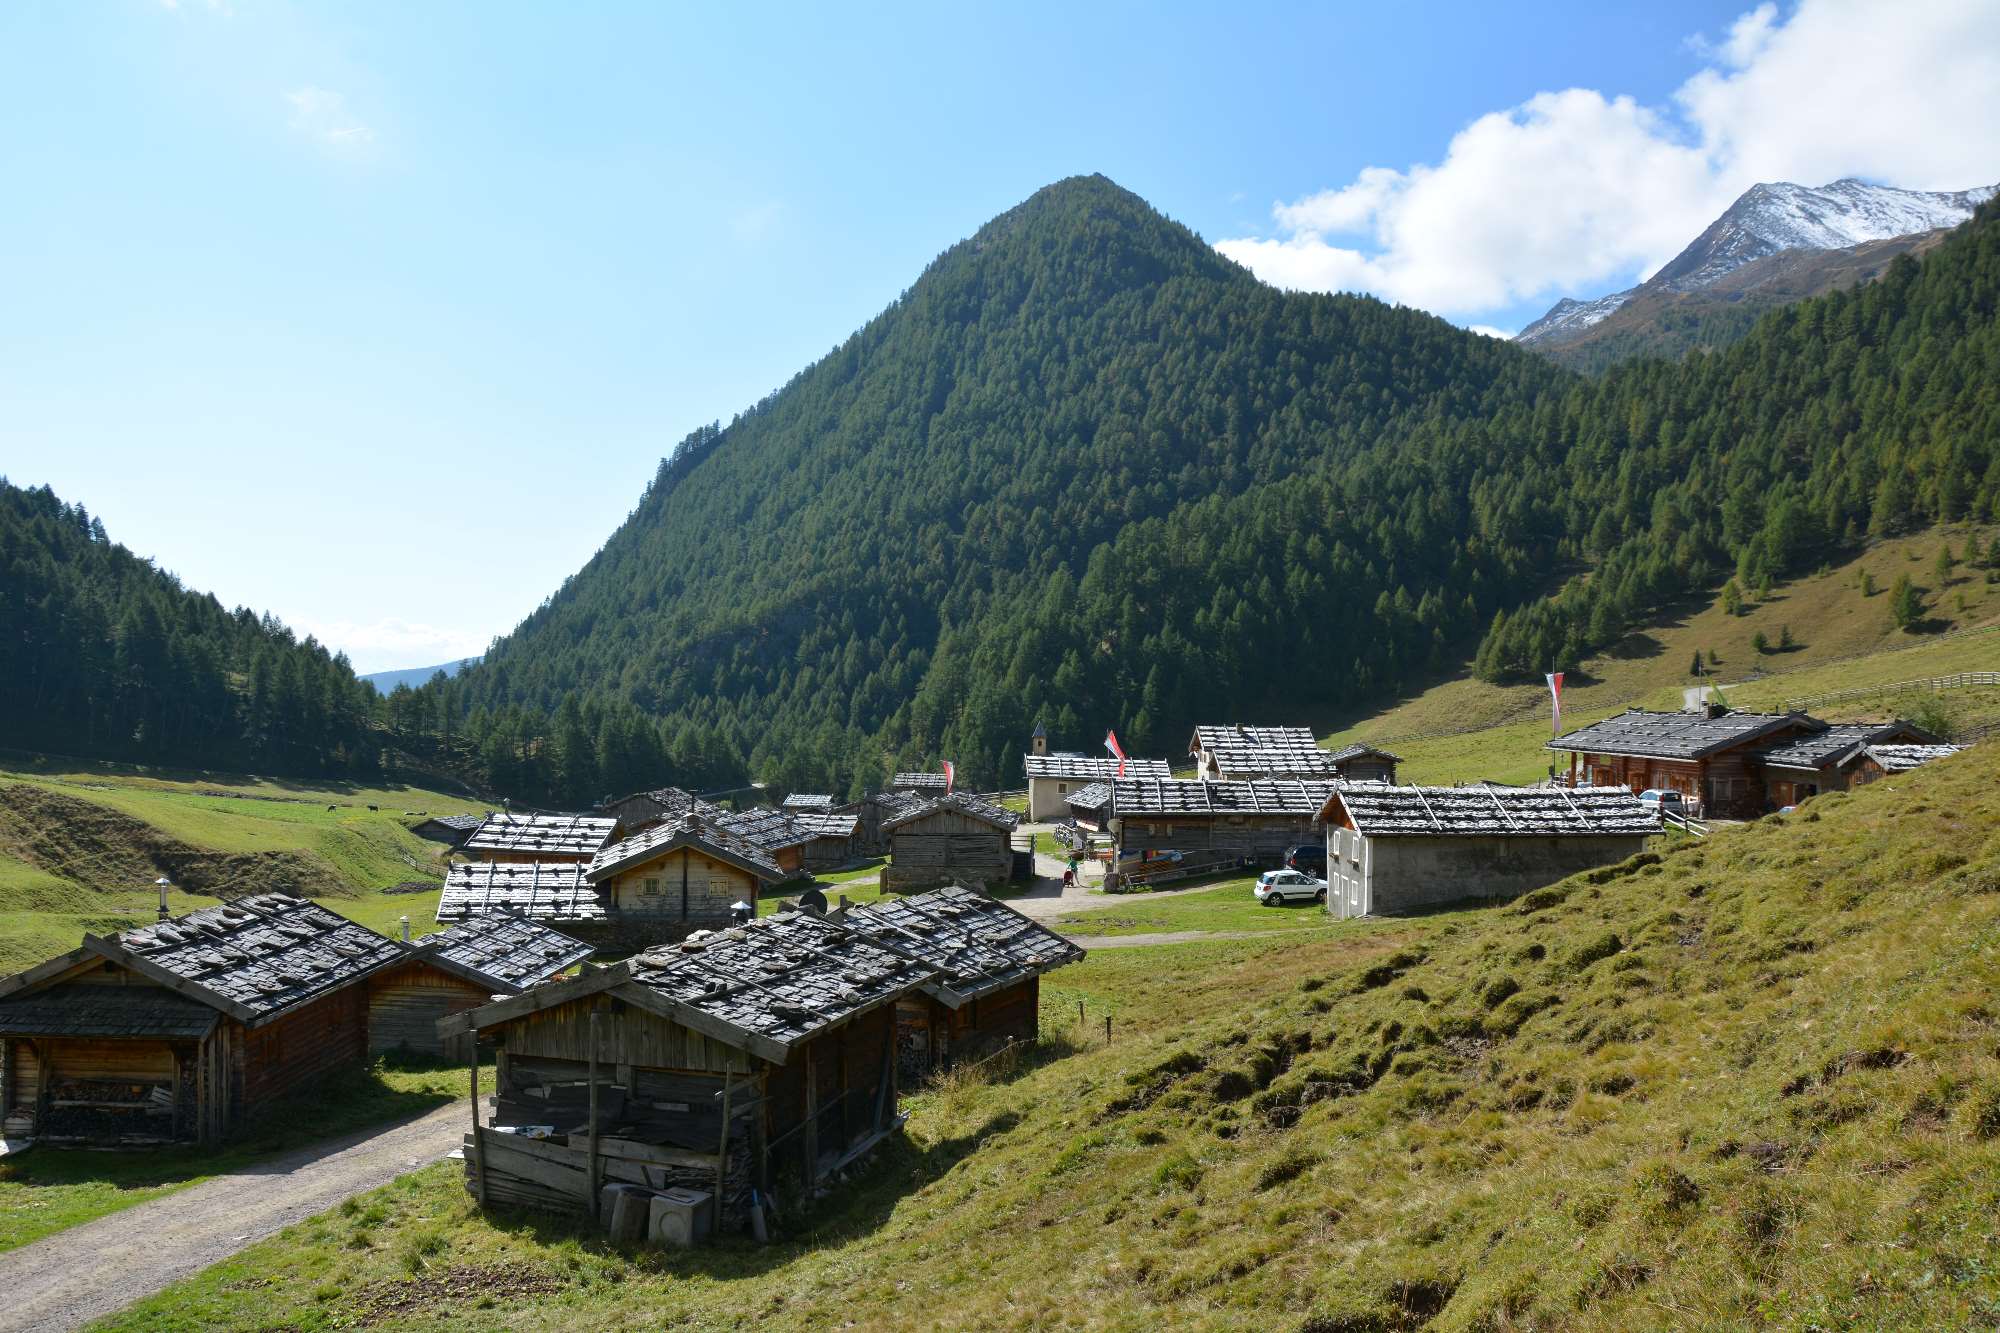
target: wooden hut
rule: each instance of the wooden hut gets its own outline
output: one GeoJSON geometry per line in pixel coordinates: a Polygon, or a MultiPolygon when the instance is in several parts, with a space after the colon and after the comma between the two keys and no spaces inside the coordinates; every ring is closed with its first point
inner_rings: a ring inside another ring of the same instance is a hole
{"type": "Polygon", "coordinates": [[[618,827],[618,820],[608,817],[500,812],[488,816],[458,850],[475,861],[528,863],[537,862],[588,862],[611,840],[618,827]]]}
{"type": "Polygon", "coordinates": [[[1828,730],[1827,724],[1802,714],[1766,714],[1734,712],[1713,703],[1693,711],[1655,712],[1633,709],[1546,742],[1549,749],[1569,755],[1570,786],[1624,786],[1634,793],[1649,789],[1675,790],[1705,815],[1746,818],[1758,816],[1769,804],[1761,751],[1828,730]]]}
{"type": "Polygon", "coordinates": [[[682,938],[692,931],[730,926],[734,904],[742,902],[754,908],[761,884],[775,882],[786,876],[759,846],[698,816],[688,815],[651,826],[604,849],[585,870],[583,878],[595,892],[603,914],[602,925],[567,928],[586,939],[626,948],[640,948],[682,938]]]}
{"type": "Polygon", "coordinates": [[[1193,861],[1226,865],[1242,862],[1277,865],[1288,847],[1320,839],[1319,815],[1328,797],[1339,785],[1336,779],[1292,779],[1238,782],[1144,779],[1113,782],[1108,823],[1122,861],[1135,861],[1164,850],[1180,851],[1193,861]]]}
{"type": "Polygon", "coordinates": [[[855,815],[857,822],[853,845],[856,857],[873,857],[885,855],[887,851],[887,837],[882,831],[882,822],[922,803],[923,798],[911,792],[884,791],[836,808],[834,813],[855,815]]]}
{"type": "Polygon", "coordinates": [[[1105,832],[1108,826],[1113,794],[1111,783],[1097,782],[1071,793],[1065,800],[1065,807],[1068,817],[1080,828],[1093,832],[1105,832]]]}
{"type": "Polygon", "coordinates": [[[1339,775],[1331,755],[1320,747],[1309,728],[1280,726],[1212,725],[1198,725],[1190,741],[1189,756],[1194,760],[1197,779],[1217,782],[1250,781],[1271,778],[1331,779],[1339,775]]]}
{"type": "Polygon", "coordinates": [[[678,787],[665,787],[633,793],[605,803],[599,810],[600,814],[614,819],[622,832],[628,834],[663,820],[690,814],[713,818],[723,813],[720,807],[678,787]]]}
{"type": "Polygon", "coordinates": [[[562,974],[591,956],[593,946],[561,933],[544,924],[502,911],[477,914],[412,943],[407,957],[382,969],[368,979],[368,1051],[373,1054],[391,1051],[463,1059],[469,1054],[466,1038],[447,1044],[438,1034],[438,1023],[444,1017],[489,1003],[498,996],[517,994],[562,974]]]}
{"type": "Polygon", "coordinates": [[[864,1153],[897,1128],[893,1014],[895,1002],[929,977],[929,968],[834,920],[788,912],[670,946],[447,1019],[440,1026],[446,1035],[476,1032],[498,1044],[495,1127],[541,1126],[550,1136],[533,1140],[476,1123],[467,1152],[468,1185],[481,1201],[573,1213],[594,1213],[605,1181],[654,1190],[690,1187],[721,1198],[720,1228],[738,1230],[749,1214],[753,1189],[768,1196],[776,1186],[809,1187],[864,1153]]]}
{"type": "Polygon", "coordinates": [[[1660,821],[1624,787],[1586,788],[1424,787],[1357,782],[1330,793],[1320,814],[1327,830],[1328,911],[1340,918],[1399,913],[1471,898],[1508,897],[1539,888],[1577,872],[1620,861],[1642,849],[1647,838],[1660,832],[1660,821]]]}
{"type": "Polygon", "coordinates": [[[1920,765],[1958,753],[1965,747],[1951,744],[1871,743],[1863,748],[1861,755],[1855,764],[1852,785],[1859,786],[1886,777],[1908,772],[1920,765]]]}
{"type": "Polygon", "coordinates": [[[830,794],[804,793],[790,793],[781,801],[781,808],[790,811],[808,811],[824,813],[832,812],[835,804],[834,799],[830,794]]]}
{"type": "Polygon", "coordinates": [[[1030,753],[1022,756],[1028,796],[1027,818],[1039,822],[1067,818],[1066,800],[1070,795],[1091,785],[1114,780],[1121,776],[1133,778],[1167,778],[1172,776],[1168,762],[1157,759],[1119,759],[1109,756],[1089,756],[1071,753],[1040,754],[1030,753]]]}
{"type": "Polygon", "coordinates": [[[1400,757],[1388,751],[1364,744],[1357,743],[1329,753],[1328,757],[1338,777],[1346,781],[1376,781],[1394,784],[1400,757]]]}
{"type": "Polygon", "coordinates": [[[955,887],[848,908],[832,917],[886,948],[915,959],[933,970],[933,976],[896,1002],[895,1026],[899,1075],[913,1080],[953,1061],[1011,1041],[1034,1041],[1039,1031],[1039,979],[1043,973],[1084,958],[1084,950],[1009,906],[981,892],[955,887]]]}
{"type": "Polygon", "coordinates": [[[411,832],[420,838],[443,843],[455,850],[476,832],[485,821],[485,816],[467,814],[429,817],[411,826],[411,832]]]}
{"type": "Polygon", "coordinates": [[[1765,798],[1773,807],[1792,806],[1823,792],[1848,790],[1885,774],[1883,767],[1871,758],[1870,751],[1885,747],[1922,749],[1938,746],[1938,738],[1906,721],[1831,725],[1822,731],[1791,736],[1778,745],[1761,748],[1756,759],[1762,769],[1765,798]]]}
{"type": "Polygon", "coordinates": [[[960,792],[923,802],[885,820],[881,826],[889,841],[890,859],[880,874],[884,891],[906,891],[956,883],[978,886],[1006,882],[1014,875],[1014,857],[1010,839],[1019,822],[1018,814],[960,792]]]}
{"type": "Polygon", "coordinates": [[[588,864],[571,861],[545,862],[459,863],[449,867],[435,918],[442,925],[493,915],[517,916],[547,924],[575,934],[606,923],[606,913],[599,891],[585,879],[588,864]]]}
{"type": "Polygon", "coordinates": [[[368,1050],[368,978],[407,957],[410,949],[314,904],[278,893],[248,897],[107,937],[85,936],[81,948],[0,982],[1,1084],[7,1133],[52,1141],[144,1143],[188,1138],[212,1144],[273,1103],[344,1067],[362,1062],[368,1050]]]}

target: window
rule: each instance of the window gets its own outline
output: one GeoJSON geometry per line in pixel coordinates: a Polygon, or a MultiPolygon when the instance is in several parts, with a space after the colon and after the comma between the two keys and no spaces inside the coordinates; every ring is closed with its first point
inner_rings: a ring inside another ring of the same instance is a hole
{"type": "Polygon", "coordinates": [[[642,880],[641,891],[643,896],[652,897],[661,896],[661,880],[656,876],[649,876],[642,880]]]}

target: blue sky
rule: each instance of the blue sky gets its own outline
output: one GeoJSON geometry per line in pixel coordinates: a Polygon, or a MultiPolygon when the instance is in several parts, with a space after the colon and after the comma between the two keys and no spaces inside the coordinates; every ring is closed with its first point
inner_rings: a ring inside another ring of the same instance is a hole
{"type": "Polygon", "coordinates": [[[938,252],[1044,183],[1101,170],[1285,286],[1364,287],[1477,327],[1516,329],[1560,295],[1612,291],[1665,260],[1750,180],[1853,173],[1929,189],[1992,183],[1993,6],[1937,4],[1926,22],[1887,24],[1837,0],[1784,9],[1743,5],[999,6],[331,5],[133,1],[0,9],[0,264],[0,473],[86,503],[124,543],[228,602],[267,609],[349,651],[360,670],[418,665],[475,650],[543,599],[603,541],[677,439],[764,396],[894,298],[938,252]],[[1841,58],[1875,69],[1868,125],[1844,123],[1817,81],[1841,58]]]}

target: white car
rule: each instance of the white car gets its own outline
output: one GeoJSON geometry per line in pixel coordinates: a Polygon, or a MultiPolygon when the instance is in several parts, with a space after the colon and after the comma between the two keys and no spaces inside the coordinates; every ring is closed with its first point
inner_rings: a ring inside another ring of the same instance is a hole
{"type": "Polygon", "coordinates": [[[1327,883],[1291,868],[1264,872],[1253,889],[1254,897],[1263,905],[1278,906],[1293,901],[1325,902],[1327,892],[1327,883]]]}
{"type": "Polygon", "coordinates": [[[1641,806],[1651,812],[1662,816],[1671,814],[1686,818],[1689,813],[1687,805],[1679,792],[1669,789],[1648,789],[1641,792],[1637,798],[1641,806]]]}

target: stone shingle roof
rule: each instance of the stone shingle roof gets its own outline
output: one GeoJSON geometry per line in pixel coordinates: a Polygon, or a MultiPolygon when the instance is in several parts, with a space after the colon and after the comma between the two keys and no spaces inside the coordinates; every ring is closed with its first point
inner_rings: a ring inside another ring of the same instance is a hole
{"type": "Polygon", "coordinates": [[[780,1059],[791,1046],[915,989],[932,975],[931,967],[885,947],[843,922],[799,912],[784,912],[727,930],[697,935],[677,945],[658,947],[620,965],[630,982],[756,1041],[750,1048],[780,1059]]]}
{"type": "Polygon", "coordinates": [[[811,838],[827,838],[844,839],[853,837],[859,827],[859,816],[851,813],[845,814],[823,811],[802,810],[792,812],[793,817],[801,829],[811,838]]]}
{"type": "MultiPolygon", "coordinates": [[[[1082,779],[1088,781],[1110,780],[1118,776],[1121,761],[1111,756],[1091,756],[1060,754],[1039,755],[1028,754],[1023,757],[1026,778],[1032,779],[1082,779]]],[[[1124,775],[1131,778],[1170,776],[1170,766],[1166,760],[1132,758],[1124,761],[1124,775]]]]}
{"type": "Polygon", "coordinates": [[[1957,753],[1964,747],[1947,744],[1875,744],[1866,747],[1865,753],[1874,760],[1889,774],[1906,772],[1922,764],[1957,753]]]}
{"type": "Polygon", "coordinates": [[[758,806],[742,811],[717,813],[708,821],[715,826],[739,837],[768,853],[785,848],[802,846],[816,835],[806,830],[793,812],[770,806],[758,806]]]}
{"type": "Polygon", "coordinates": [[[965,793],[953,793],[908,806],[882,820],[881,828],[886,831],[940,812],[953,811],[990,824],[1010,833],[1019,823],[1020,817],[1017,813],[965,793]]]}
{"type": "Polygon", "coordinates": [[[498,992],[521,991],[562,973],[590,956],[594,948],[524,916],[498,912],[478,915],[412,944],[415,955],[441,964],[498,992]]]}
{"type": "Polygon", "coordinates": [[[1401,757],[1381,748],[1359,743],[1355,743],[1329,753],[1327,758],[1333,763],[1338,765],[1363,756],[1374,756],[1396,763],[1402,763],[1401,757]]]}
{"type": "Polygon", "coordinates": [[[1197,725],[1189,751],[1210,756],[1223,773],[1314,777],[1335,775],[1331,755],[1319,748],[1311,731],[1302,727],[1223,725],[1197,725]]]}
{"type": "Polygon", "coordinates": [[[1113,798],[1113,787],[1107,782],[1095,782],[1065,797],[1065,804],[1074,809],[1096,813],[1109,807],[1113,798]]]}
{"type": "Polygon", "coordinates": [[[313,903],[277,893],[251,896],[102,939],[85,936],[84,946],[160,979],[170,977],[183,984],[180,991],[222,1009],[245,1022],[259,1022],[348,985],[406,954],[404,946],[313,903]]]}
{"type": "Polygon", "coordinates": [[[1863,746],[1906,738],[1916,741],[1927,741],[1929,736],[1907,723],[1892,722],[1884,724],[1838,724],[1805,736],[1787,738],[1776,745],[1760,751],[1760,757],[1767,766],[1819,769],[1845,761],[1856,754],[1863,746]]]}
{"type": "Polygon", "coordinates": [[[902,772],[894,775],[890,784],[892,788],[904,790],[944,790],[948,781],[942,773],[914,772],[902,772]]]}
{"type": "Polygon", "coordinates": [[[1343,806],[1356,829],[1366,837],[1401,836],[1520,836],[1645,835],[1661,832],[1658,817],[1646,811],[1631,792],[1623,787],[1517,788],[1482,785],[1450,788],[1358,783],[1345,786],[1325,803],[1330,818],[1343,806]]]}
{"type": "Polygon", "coordinates": [[[1322,779],[1277,778],[1248,781],[1218,781],[1159,779],[1129,779],[1113,782],[1112,816],[1120,819],[1136,817],[1276,815],[1315,818],[1339,782],[1331,777],[1322,779]]]}
{"type": "Polygon", "coordinates": [[[219,1021],[219,1011],[198,1001],[154,987],[64,984],[0,1000],[0,1035],[15,1037],[94,1037],[200,1039],[219,1021]]]}
{"type": "Polygon", "coordinates": [[[552,857],[572,857],[587,861],[602,848],[615,830],[616,820],[606,817],[499,812],[488,816],[460,849],[468,853],[490,852],[552,857]]]}
{"type": "Polygon", "coordinates": [[[1693,760],[1746,744],[1794,727],[1823,731],[1826,725],[1803,715],[1731,712],[1712,717],[1704,713],[1631,711],[1584,727],[1546,743],[1547,748],[1573,752],[1693,760]]]}
{"type": "Polygon", "coordinates": [[[539,921],[602,922],[606,912],[597,890],[584,879],[586,867],[582,862],[562,862],[492,863],[456,864],[450,867],[437,913],[439,922],[455,921],[497,913],[512,914],[539,921]]]}
{"type": "Polygon", "coordinates": [[[1084,950],[1000,901],[968,888],[954,887],[852,907],[835,918],[891,950],[917,959],[933,969],[936,974],[922,987],[955,1008],[965,1002],[1083,958],[1084,950]]]}
{"type": "Polygon", "coordinates": [[[731,830],[693,815],[685,815],[658,822],[600,852],[589,864],[584,877],[594,885],[619,872],[644,863],[682,847],[691,847],[770,882],[784,879],[786,874],[762,847],[731,830]]]}
{"type": "Polygon", "coordinates": [[[834,806],[834,800],[830,794],[793,793],[785,797],[782,804],[785,809],[796,811],[828,811],[834,806]]]}

